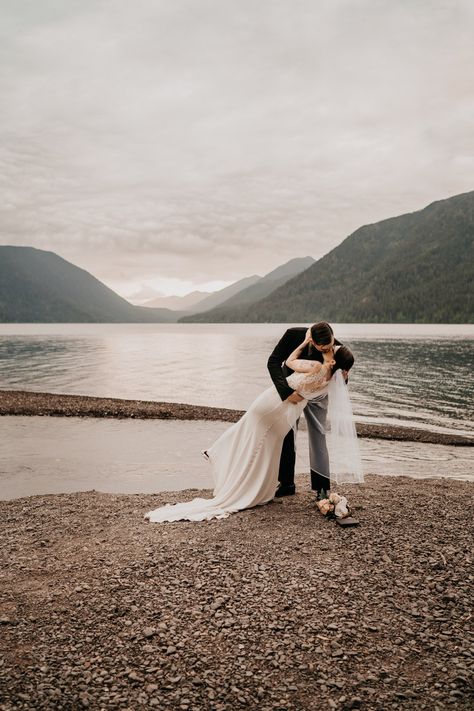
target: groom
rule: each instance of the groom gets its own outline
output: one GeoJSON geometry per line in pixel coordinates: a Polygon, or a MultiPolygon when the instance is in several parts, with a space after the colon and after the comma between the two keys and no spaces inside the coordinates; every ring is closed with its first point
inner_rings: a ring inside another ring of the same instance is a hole
{"type": "MultiPolygon", "coordinates": [[[[329,461],[325,434],[327,410],[327,396],[321,400],[309,401],[304,410],[308,430],[311,482],[311,487],[320,499],[330,488],[330,478],[329,461]]],[[[303,327],[295,327],[287,330],[270,355],[267,366],[274,384],[282,400],[288,400],[293,403],[298,403],[304,399],[287,384],[286,377],[294,372],[285,365],[286,358],[304,341],[307,329],[303,327]]],[[[294,433],[291,429],[283,443],[279,471],[279,486],[275,494],[276,498],[295,494],[294,476],[295,472],[295,450],[294,433]]],[[[301,353],[300,358],[323,362],[323,353],[331,349],[336,345],[342,345],[334,336],[331,326],[326,322],[319,322],[311,326],[311,342],[301,353]]]]}

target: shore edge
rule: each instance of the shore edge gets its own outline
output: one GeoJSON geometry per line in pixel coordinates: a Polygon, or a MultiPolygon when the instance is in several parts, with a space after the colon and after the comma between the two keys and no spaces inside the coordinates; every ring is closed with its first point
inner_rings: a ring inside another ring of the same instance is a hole
{"type": "MultiPolygon", "coordinates": [[[[97,397],[93,396],[10,390],[0,390],[0,416],[46,416],[133,419],[195,420],[236,422],[243,414],[242,410],[166,402],[97,397]]],[[[424,430],[412,427],[358,422],[356,426],[359,437],[455,446],[474,446],[474,439],[461,435],[424,430]]]]}

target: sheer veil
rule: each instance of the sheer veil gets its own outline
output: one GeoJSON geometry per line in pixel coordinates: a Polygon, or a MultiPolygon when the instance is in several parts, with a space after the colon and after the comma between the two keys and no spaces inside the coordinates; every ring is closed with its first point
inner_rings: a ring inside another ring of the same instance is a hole
{"type": "Polygon", "coordinates": [[[341,371],[337,370],[330,381],[328,391],[328,422],[327,441],[330,459],[331,480],[338,484],[347,483],[362,483],[364,479],[363,475],[361,458],[351,403],[348,390],[341,371]]]}

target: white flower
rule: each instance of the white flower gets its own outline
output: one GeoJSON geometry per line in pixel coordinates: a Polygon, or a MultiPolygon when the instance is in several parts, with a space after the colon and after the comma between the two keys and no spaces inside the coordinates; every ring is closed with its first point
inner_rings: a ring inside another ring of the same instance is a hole
{"type": "Polygon", "coordinates": [[[344,518],[349,516],[348,503],[346,497],[338,496],[339,500],[336,504],[335,509],[335,516],[338,518],[344,518]]]}

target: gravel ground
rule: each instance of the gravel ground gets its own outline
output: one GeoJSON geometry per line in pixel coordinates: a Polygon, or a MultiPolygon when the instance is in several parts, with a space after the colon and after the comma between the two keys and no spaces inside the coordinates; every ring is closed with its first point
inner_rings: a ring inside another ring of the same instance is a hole
{"type": "Polygon", "coordinates": [[[472,569],[469,557],[472,540],[471,484],[457,481],[370,477],[364,486],[344,488],[362,525],[344,530],[317,514],[304,476],[298,481],[298,494],[262,507],[237,513],[225,520],[198,523],[148,524],[142,515],[159,504],[192,498],[197,491],[143,495],[80,494],[44,496],[1,502],[2,542],[0,624],[0,709],[102,709],[225,710],[414,709],[473,709],[468,685],[473,666],[473,649],[470,643],[472,569]]]}
{"type": "MultiPolygon", "coordinates": [[[[0,390],[0,415],[35,415],[75,417],[80,416],[88,417],[195,420],[217,420],[235,422],[243,415],[244,411],[176,403],[135,400],[128,400],[77,395],[71,395],[22,391],[0,390]]],[[[459,435],[435,432],[414,428],[390,425],[366,423],[357,423],[358,436],[363,437],[404,441],[415,441],[434,444],[474,446],[474,438],[459,435]]]]}

